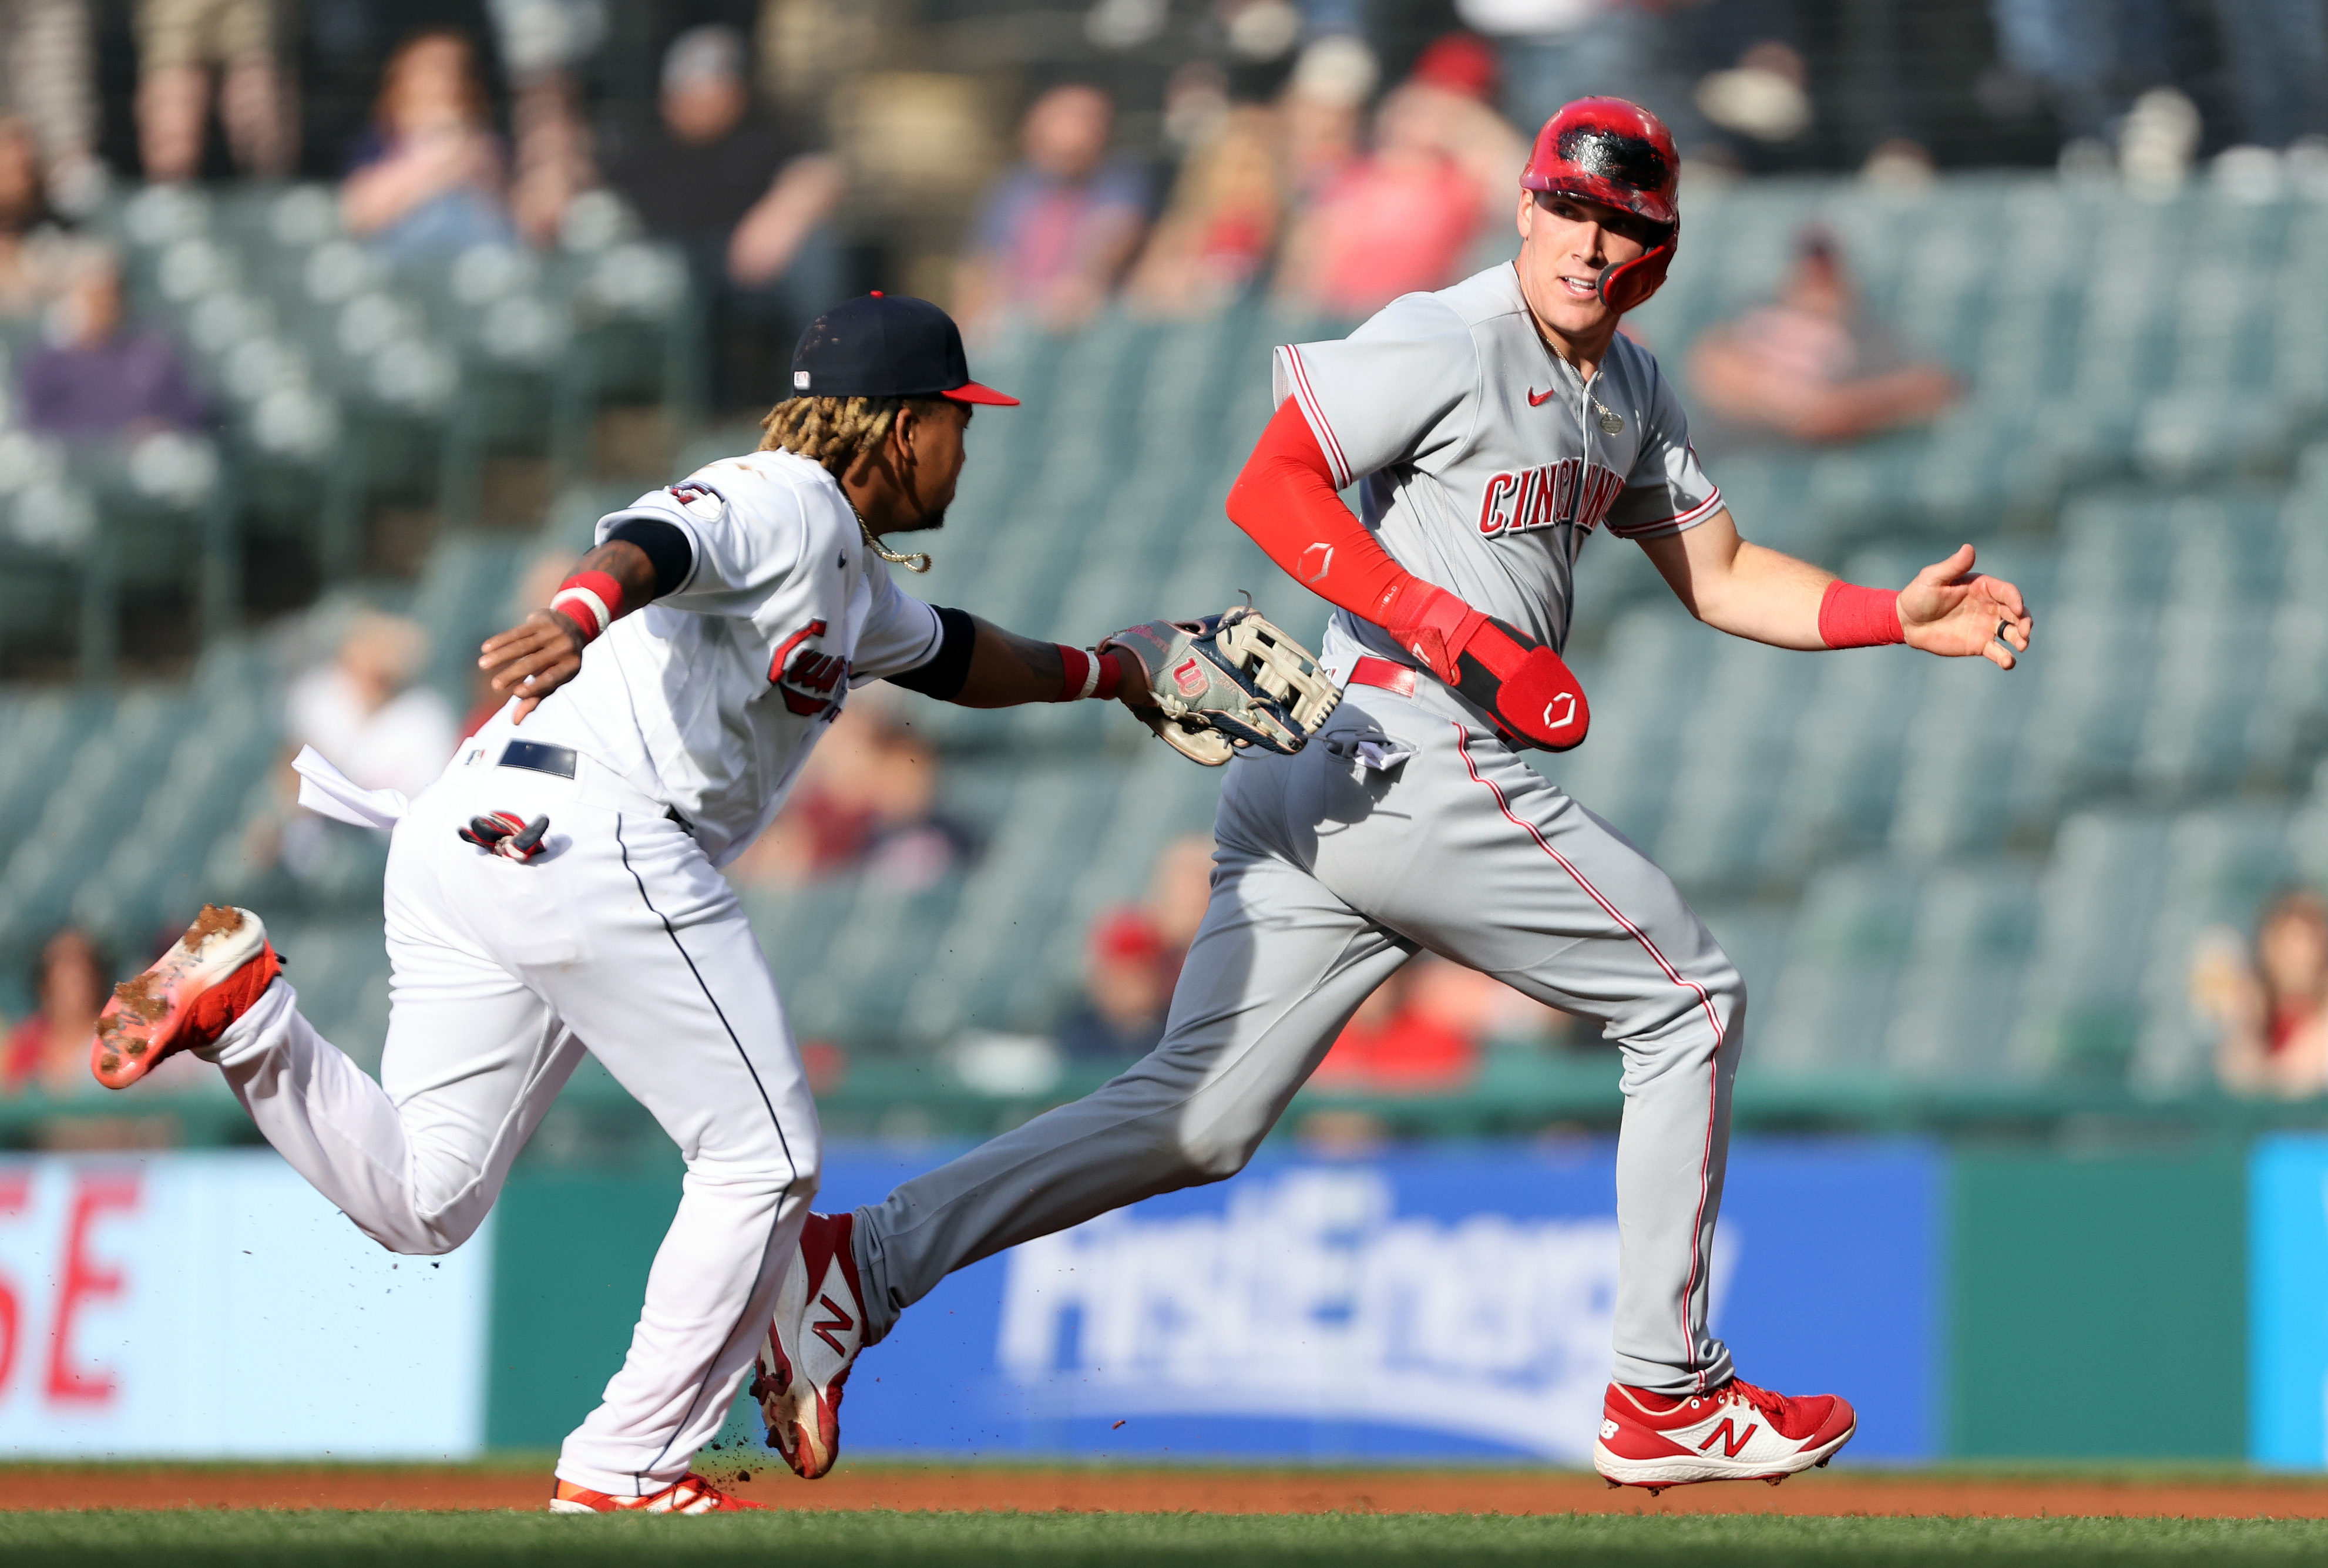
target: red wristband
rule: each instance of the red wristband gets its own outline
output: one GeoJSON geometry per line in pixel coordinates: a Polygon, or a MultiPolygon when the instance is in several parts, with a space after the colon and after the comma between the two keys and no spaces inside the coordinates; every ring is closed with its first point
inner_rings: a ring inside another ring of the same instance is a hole
{"type": "Polygon", "coordinates": [[[622,612],[624,596],[620,582],[608,573],[594,570],[576,573],[565,580],[553,596],[549,607],[570,617],[581,630],[586,643],[601,634],[622,612]]]}
{"type": "Polygon", "coordinates": [[[1064,645],[1056,645],[1062,659],[1063,670],[1061,688],[1050,700],[1065,702],[1086,699],[1111,699],[1117,694],[1122,677],[1120,661],[1127,655],[1116,648],[1101,654],[1064,645]]]}
{"type": "Polygon", "coordinates": [[[1056,646],[1062,661],[1063,670],[1060,689],[1050,700],[1062,702],[1077,700],[1094,694],[1098,678],[1098,661],[1086,651],[1062,644],[1056,646]]]}
{"type": "Polygon", "coordinates": [[[1904,634],[1899,615],[1896,593],[1836,581],[1827,585],[1818,611],[1818,631],[1829,650],[1904,643],[1904,634]]]}

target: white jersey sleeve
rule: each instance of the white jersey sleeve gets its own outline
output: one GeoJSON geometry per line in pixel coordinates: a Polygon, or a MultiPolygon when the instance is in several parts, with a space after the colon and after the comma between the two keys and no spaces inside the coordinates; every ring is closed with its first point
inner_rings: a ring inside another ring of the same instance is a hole
{"type": "Polygon", "coordinates": [[[1480,372],[1478,351],[1468,324],[1436,296],[1417,293],[1394,302],[1346,339],[1279,347],[1272,362],[1275,402],[1293,397],[1331,466],[1338,489],[1394,465],[1418,463],[1462,441],[1474,418],[1480,372]]]}
{"type": "Polygon", "coordinates": [[[936,656],[943,636],[942,622],[934,607],[900,589],[887,571],[877,568],[871,576],[872,599],[858,639],[851,675],[852,686],[915,670],[936,656]]]}
{"type": "Polygon", "coordinates": [[[1704,472],[1689,443],[1686,415],[1672,387],[1645,352],[1637,356],[1648,364],[1649,390],[1641,443],[1622,490],[1610,507],[1604,522],[1612,535],[1638,540],[1677,534],[1704,521],[1723,505],[1720,492],[1704,472]]]}
{"type": "Polygon", "coordinates": [[[758,515],[748,519],[738,505],[746,498],[728,495],[721,483],[699,475],[650,494],[599,521],[596,540],[603,544],[617,525],[644,517],[673,525],[687,538],[691,561],[686,580],[653,601],[662,607],[703,615],[750,617],[760,610],[775,585],[802,576],[799,569],[810,535],[797,493],[775,485],[756,485],[748,503],[758,515]]]}

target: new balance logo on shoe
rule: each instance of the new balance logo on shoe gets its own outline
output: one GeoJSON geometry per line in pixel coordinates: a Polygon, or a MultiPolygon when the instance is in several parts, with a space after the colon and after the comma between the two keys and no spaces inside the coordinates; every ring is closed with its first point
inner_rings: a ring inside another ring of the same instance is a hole
{"type": "Polygon", "coordinates": [[[845,1310],[836,1304],[830,1294],[820,1295],[820,1305],[833,1316],[811,1326],[813,1332],[826,1342],[836,1354],[845,1357],[849,1356],[849,1348],[834,1336],[833,1329],[848,1332],[855,1327],[854,1321],[845,1310]]]}
{"type": "Polygon", "coordinates": [[[1594,1445],[1594,1467],[1609,1482],[1650,1489],[1717,1479],[1761,1479],[1774,1484],[1798,1472],[1825,1465],[1855,1432],[1855,1414],[1848,1402],[1832,1395],[1784,1396],[1734,1377],[1713,1390],[1676,1396],[1612,1382],[1604,1401],[1600,1439],[1594,1445]]]}

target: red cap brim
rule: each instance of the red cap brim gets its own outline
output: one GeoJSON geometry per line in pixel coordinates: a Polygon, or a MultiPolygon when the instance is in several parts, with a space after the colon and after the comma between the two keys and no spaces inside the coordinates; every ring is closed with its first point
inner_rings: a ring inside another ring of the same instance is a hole
{"type": "Polygon", "coordinates": [[[956,388],[943,390],[940,395],[952,399],[966,403],[996,406],[1020,406],[1020,399],[972,380],[956,388]]]}

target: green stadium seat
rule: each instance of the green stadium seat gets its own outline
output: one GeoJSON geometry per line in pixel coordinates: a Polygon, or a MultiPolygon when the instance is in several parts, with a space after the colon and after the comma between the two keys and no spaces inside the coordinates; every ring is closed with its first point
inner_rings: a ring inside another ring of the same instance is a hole
{"type": "Polygon", "coordinates": [[[2018,1017],[2021,979],[2036,924],[2036,870],[2027,864],[1988,860],[1934,869],[1922,886],[1892,1000],[1882,1054],[1890,1070],[1913,1081],[1989,1085],[2013,1075],[2008,1049],[2018,1017]]]}
{"type": "Polygon", "coordinates": [[[2078,812],[2062,825],[2038,887],[2038,923],[2023,987],[2021,1018],[2008,1047],[2008,1066],[2017,1076],[2122,1084],[2143,1025],[2142,996],[2150,959],[2146,938],[2163,891],[2171,819],[2153,812],[2078,812]]]}
{"type": "Polygon", "coordinates": [[[1753,1026],[1753,1048],[1759,1072],[1791,1075],[1831,1074],[1868,1075],[1882,1067],[1894,981],[1909,949],[1917,905],[1918,878],[1912,870],[1892,861],[1846,863],[1823,872],[1806,888],[1787,944],[1785,960],[1753,1026]]]}

